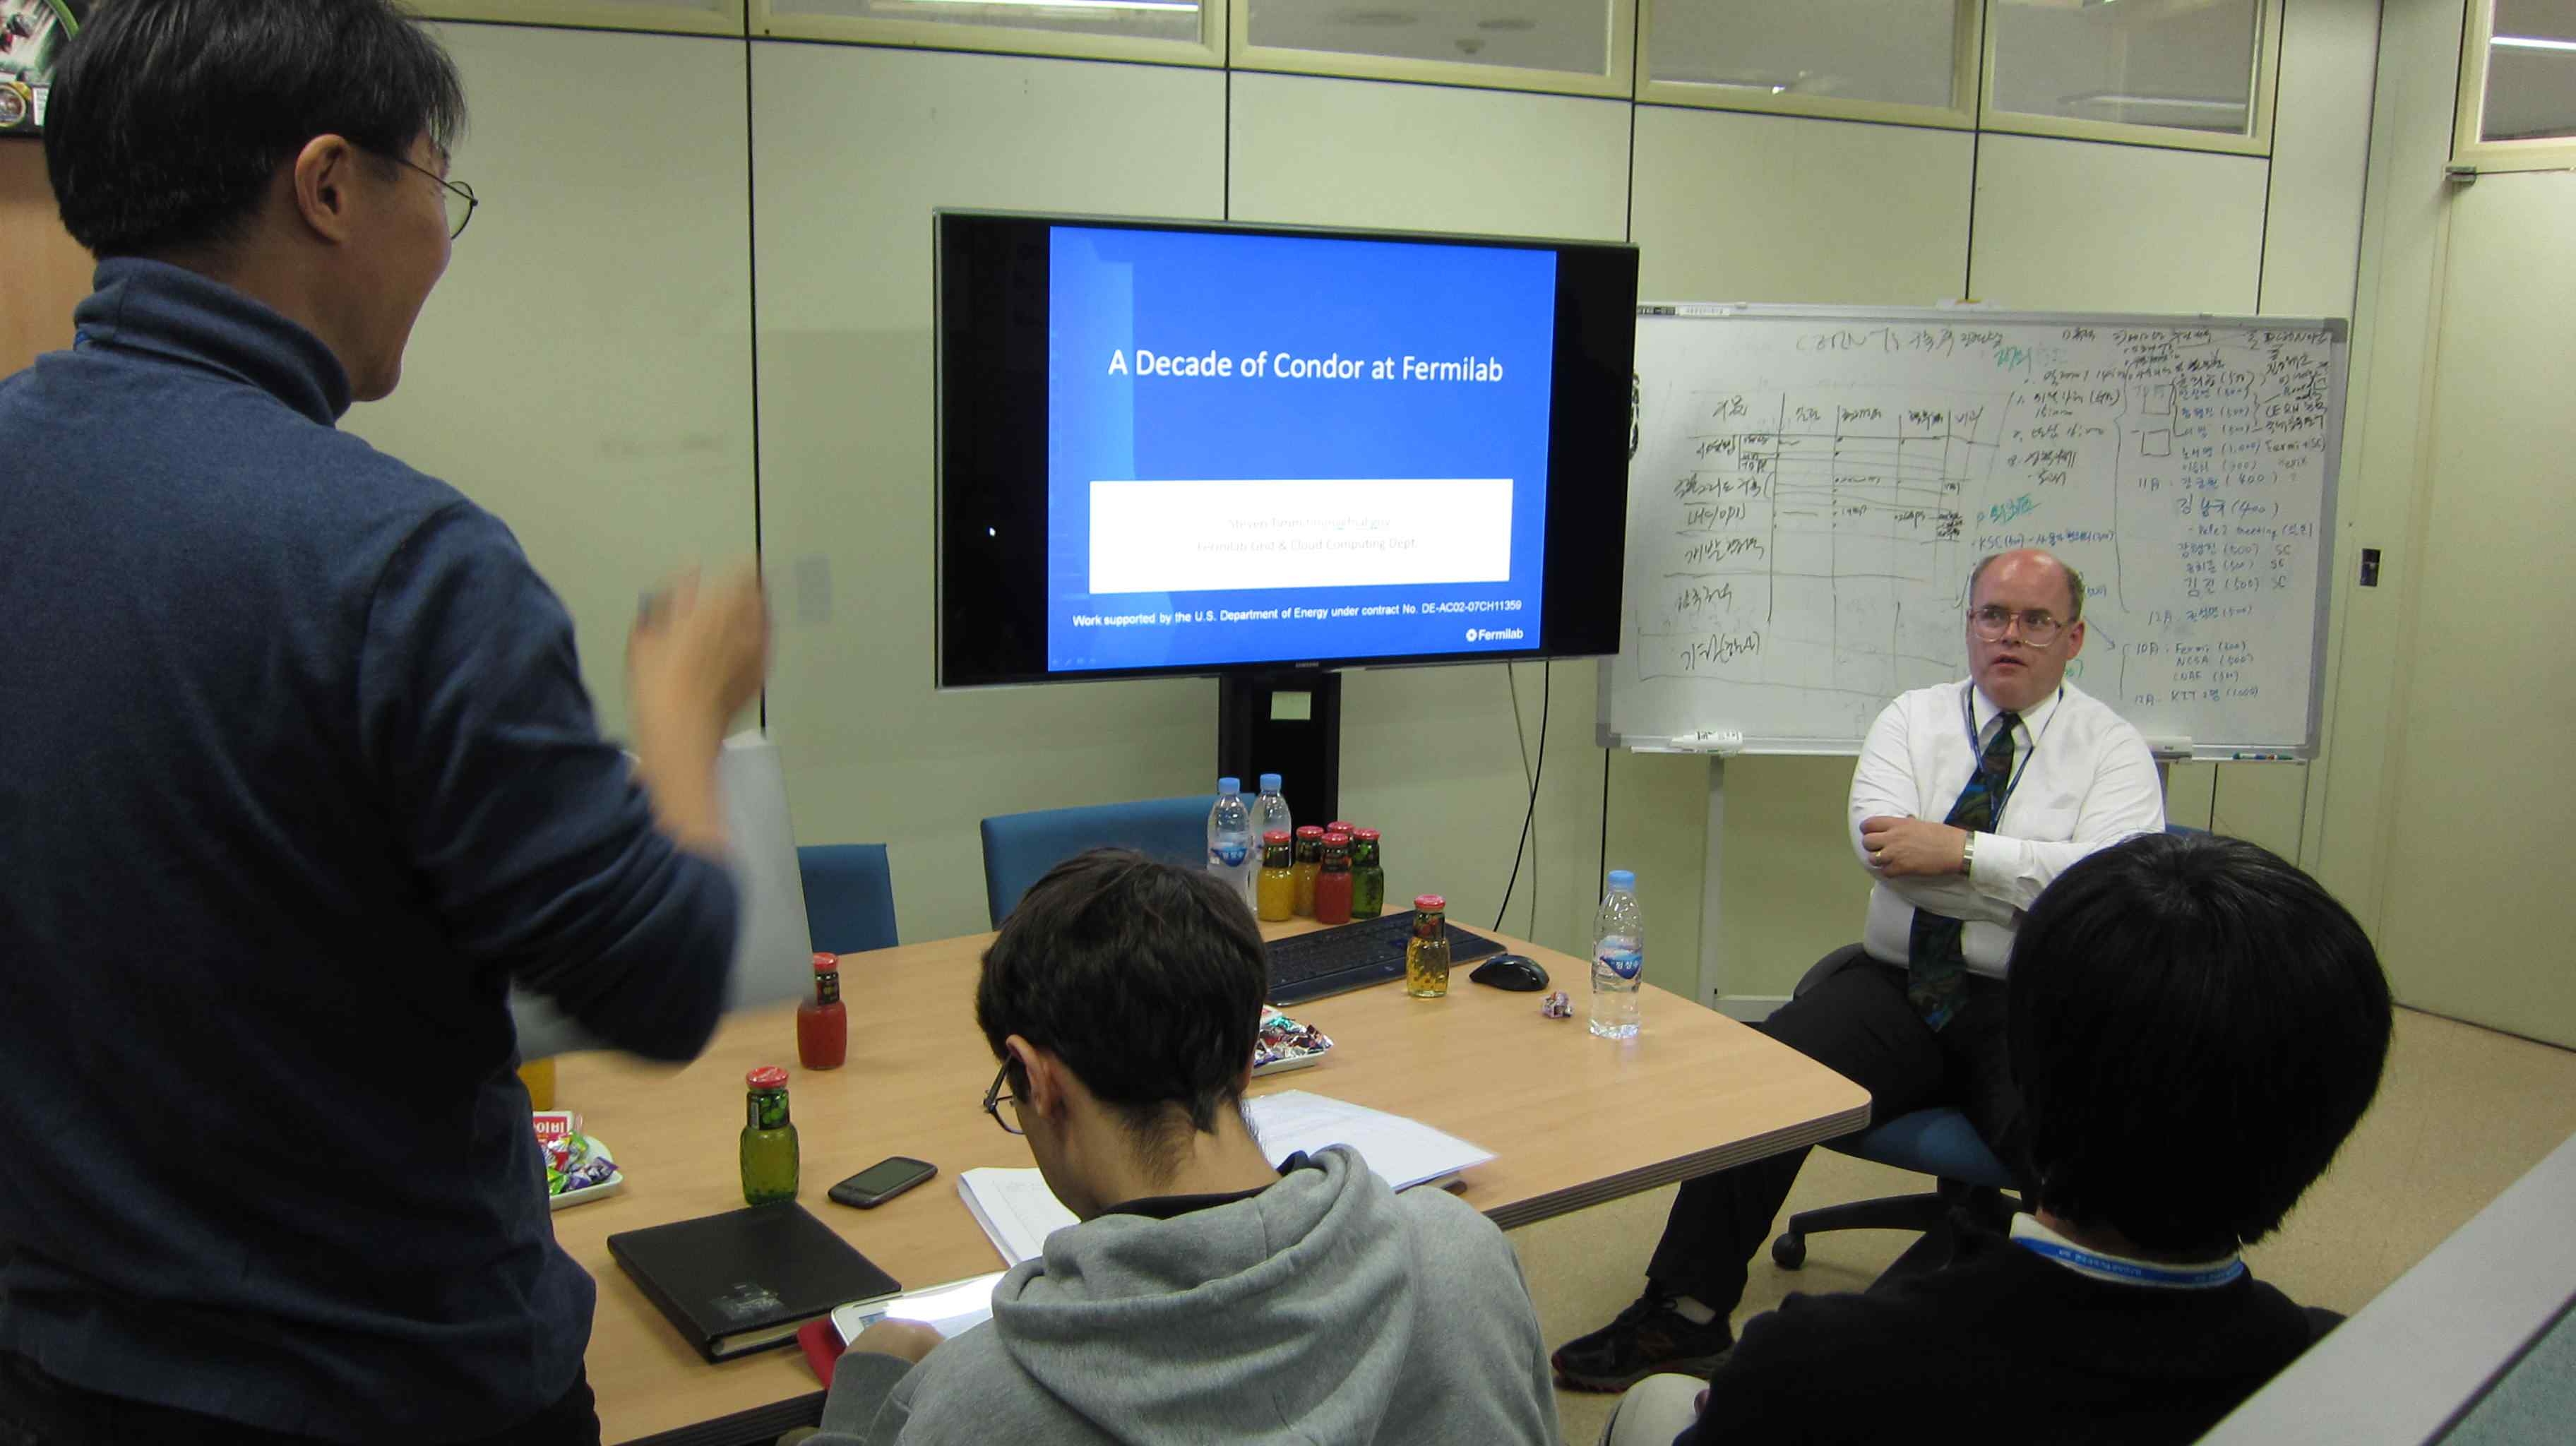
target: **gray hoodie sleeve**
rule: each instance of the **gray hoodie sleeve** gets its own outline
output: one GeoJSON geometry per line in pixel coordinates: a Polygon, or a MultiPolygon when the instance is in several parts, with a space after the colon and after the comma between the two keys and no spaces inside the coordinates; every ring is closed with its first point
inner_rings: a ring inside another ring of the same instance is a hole
{"type": "Polygon", "coordinates": [[[808,1446],[893,1446],[908,1419],[915,1367],[898,1357],[876,1352],[846,1352],[836,1363],[818,1434],[808,1439],[808,1446]]]}
{"type": "MultiPolygon", "coordinates": [[[[1543,1335],[1530,1358],[1534,1387],[1531,1399],[1541,1405],[1541,1413],[1549,1442],[1559,1446],[1565,1441],[1562,1423],[1558,1413],[1554,1370],[1543,1335]]],[[[1512,1277],[1518,1288],[1517,1298],[1510,1305],[1534,1322],[1536,1318],[1535,1302],[1527,1287],[1525,1275],[1516,1251],[1507,1245],[1505,1252],[1512,1264],[1512,1277]]]]}

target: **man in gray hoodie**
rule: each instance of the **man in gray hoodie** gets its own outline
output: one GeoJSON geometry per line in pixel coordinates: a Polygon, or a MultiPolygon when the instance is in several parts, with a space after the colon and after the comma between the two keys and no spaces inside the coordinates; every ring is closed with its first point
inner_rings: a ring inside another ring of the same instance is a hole
{"type": "Polygon", "coordinates": [[[1241,1114],[1267,969],[1258,926],[1239,898],[1204,874],[1102,849],[1062,863],[1028,892],[983,958],[977,1017],[1002,1067],[985,1103],[1003,1129],[1025,1135],[1049,1187],[1080,1219],[998,1284],[991,1321],[944,1343],[928,1328],[884,1321],[864,1332],[837,1366],[816,1446],[1007,1442],[1556,1443],[1560,1438],[1546,1349],[1514,1253],[1492,1222],[1437,1188],[1396,1195],[1346,1146],[1269,1164],[1241,1114]]]}

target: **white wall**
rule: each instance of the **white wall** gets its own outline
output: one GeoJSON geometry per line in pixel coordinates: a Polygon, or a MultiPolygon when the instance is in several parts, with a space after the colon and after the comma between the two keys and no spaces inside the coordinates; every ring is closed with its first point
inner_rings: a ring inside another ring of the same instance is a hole
{"type": "Polygon", "coordinates": [[[750,502],[753,471],[745,54],[738,41],[445,24],[434,29],[460,66],[472,110],[472,128],[452,156],[452,174],[483,198],[413,333],[401,386],[389,400],[353,409],[348,429],[453,485],[502,517],[573,614],[584,673],[608,732],[624,730],[624,642],[641,594],[683,567],[748,560],[758,542],[750,502]]]}
{"type": "Polygon", "coordinates": [[[1978,300],[2014,309],[2247,314],[2255,310],[2262,262],[2268,160],[2261,158],[1990,134],[1980,142],[1971,285],[1978,300]]]}
{"type": "Polygon", "coordinates": [[[933,689],[932,209],[943,206],[1211,218],[1223,209],[1223,77],[1171,67],[767,43],[752,46],[762,525],[768,566],[786,585],[767,717],[787,768],[799,840],[888,842],[903,938],[935,938],[988,928],[977,820],[1023,809],[1214,791],[1215,684],[1193,679],[942,693],[933,689]],[[793,579],[828,576],[829,608],[803,606],[793,579]]]}
{"type": "Polygon", "coordinates": [[[2361,326],[2356,331],[2350,395],[2347,458],[2337,520],[2337,641],[2331,685],[2322,806],[2310,809],[2313,865],[2320,879],[2375,929],[2378,922],[2393,742],[2388,724],[2397,686],[2403,602],[2421,561],[2411,544],[2422,453],[2421,425],[2435,344],[2447,191],[2442,171],[2448,157],[2464,5],[2461,0],[2387,0],[2377,60],[2361,279],[2361,326]],[[2356,585],[2358,552],[2367,545],[2382,550],[2384,583],[2367,589],[2356,585]]]}

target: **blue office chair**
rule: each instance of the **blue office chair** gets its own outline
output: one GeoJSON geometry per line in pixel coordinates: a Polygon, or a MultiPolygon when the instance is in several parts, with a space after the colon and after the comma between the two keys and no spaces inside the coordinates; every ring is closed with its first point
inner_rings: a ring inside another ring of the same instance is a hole
{"type": "MultiPolygon", "coordinates": [[[[1993,1220],[2009,1218],[2002,1192],[2017,1185],[2012,1172],[1993,1154],[1962,1112],[1946,1106],[1911,1112],[1824,1144],[1826,1148],[1862,1159],[1934,1176],[1938,1185],[1930,1192],[1852,1202],[1798,1213],[1772,1245],[1772,1260],[1783,1269],[1796,1270],[1804,1264],[1807,1234],[1850,1229],[1900,1229],[1924,1235],[1889,1272],[1895,1274],[1946,1260],[1950,1247],[1949,1215],[1959,1205],[1993,1220]]],[[[1854,943],[1827,954],[1801,978],[1793,993],[1801,996],[1834,973],[1869,962],[1862,946],[1854,943]]]]}
{"type": "Polygon", "coordinates": [[[811,946],[816,951],[844,954],[891,947],[898,943],[896,910],[886,846],[879,844],[801,845],[797,851],[811,946]]]}
{"type": "MultiPolygon", "coordinates": [[[[1915,1230],[1925,1237],[1890,1269],[1893,1275],[1947,1259],[1950,1212],[1962,1203],[1990,1218],[2005,1219],[2004,1191],[2018,1185],[2010,1169],[1991,1151],[1962,1112],[1949,1107],[1938,1107],[1912,1112],[1825,1144],[1827,1148],[1859,1158],[1936,1177],[1935,1192],[1860,1201],[1798,1213],[1772,1245],[1772,1257],[1781,1268],[1795,1270],[1804,1264],[1806,1235],[1834,1230],[1874,1228],[1915,1230]]],[[[1829,953],[1803,976],[1792,993],[1802,996],[1822,980],[1866,958],[1857,943],[1829,953]]],[[[2165,831],[2180,836],[2205,835],[2208,831],[2170,822],[2165,831]]]]}
{"type": "Polygon", "coordinates": [[[1206,856],[1206,823],[1216,799],[1214,794],[1001,815],[982,819],[981,831],[989,916],[996,930],[1027,890],[1055,864],[1090,847],[1111,846],[1130,847],[1158,860],[1191,867],[1203,866],[1206,856]]]}

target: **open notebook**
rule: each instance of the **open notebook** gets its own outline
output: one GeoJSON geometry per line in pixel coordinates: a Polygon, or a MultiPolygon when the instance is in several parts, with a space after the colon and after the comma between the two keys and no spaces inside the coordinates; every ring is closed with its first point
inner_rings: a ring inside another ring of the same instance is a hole
{"type": "MultiPolygon", "coordinates": [[[[1495,1158],[1491,1152],[1410,1119],[1302,1091],[1284,1091],[1247,1101],[1246,1115],[1268,1158],[1275,1164],[1295,1153],[1343,1143],[1358,1151],[1375,1173],[1397,1191],[1426,1183],[1446,1183],[1464,1170],[1495,1158]]],[[[977,1168],[960,1173],[957,1186],[968,1209],[1007,1262],[1015,1264],[1039,1255],[1049,1234],[1078,1222],[1072,1212],[1055,1198],[1036,1169],[977,1168]]]]}

